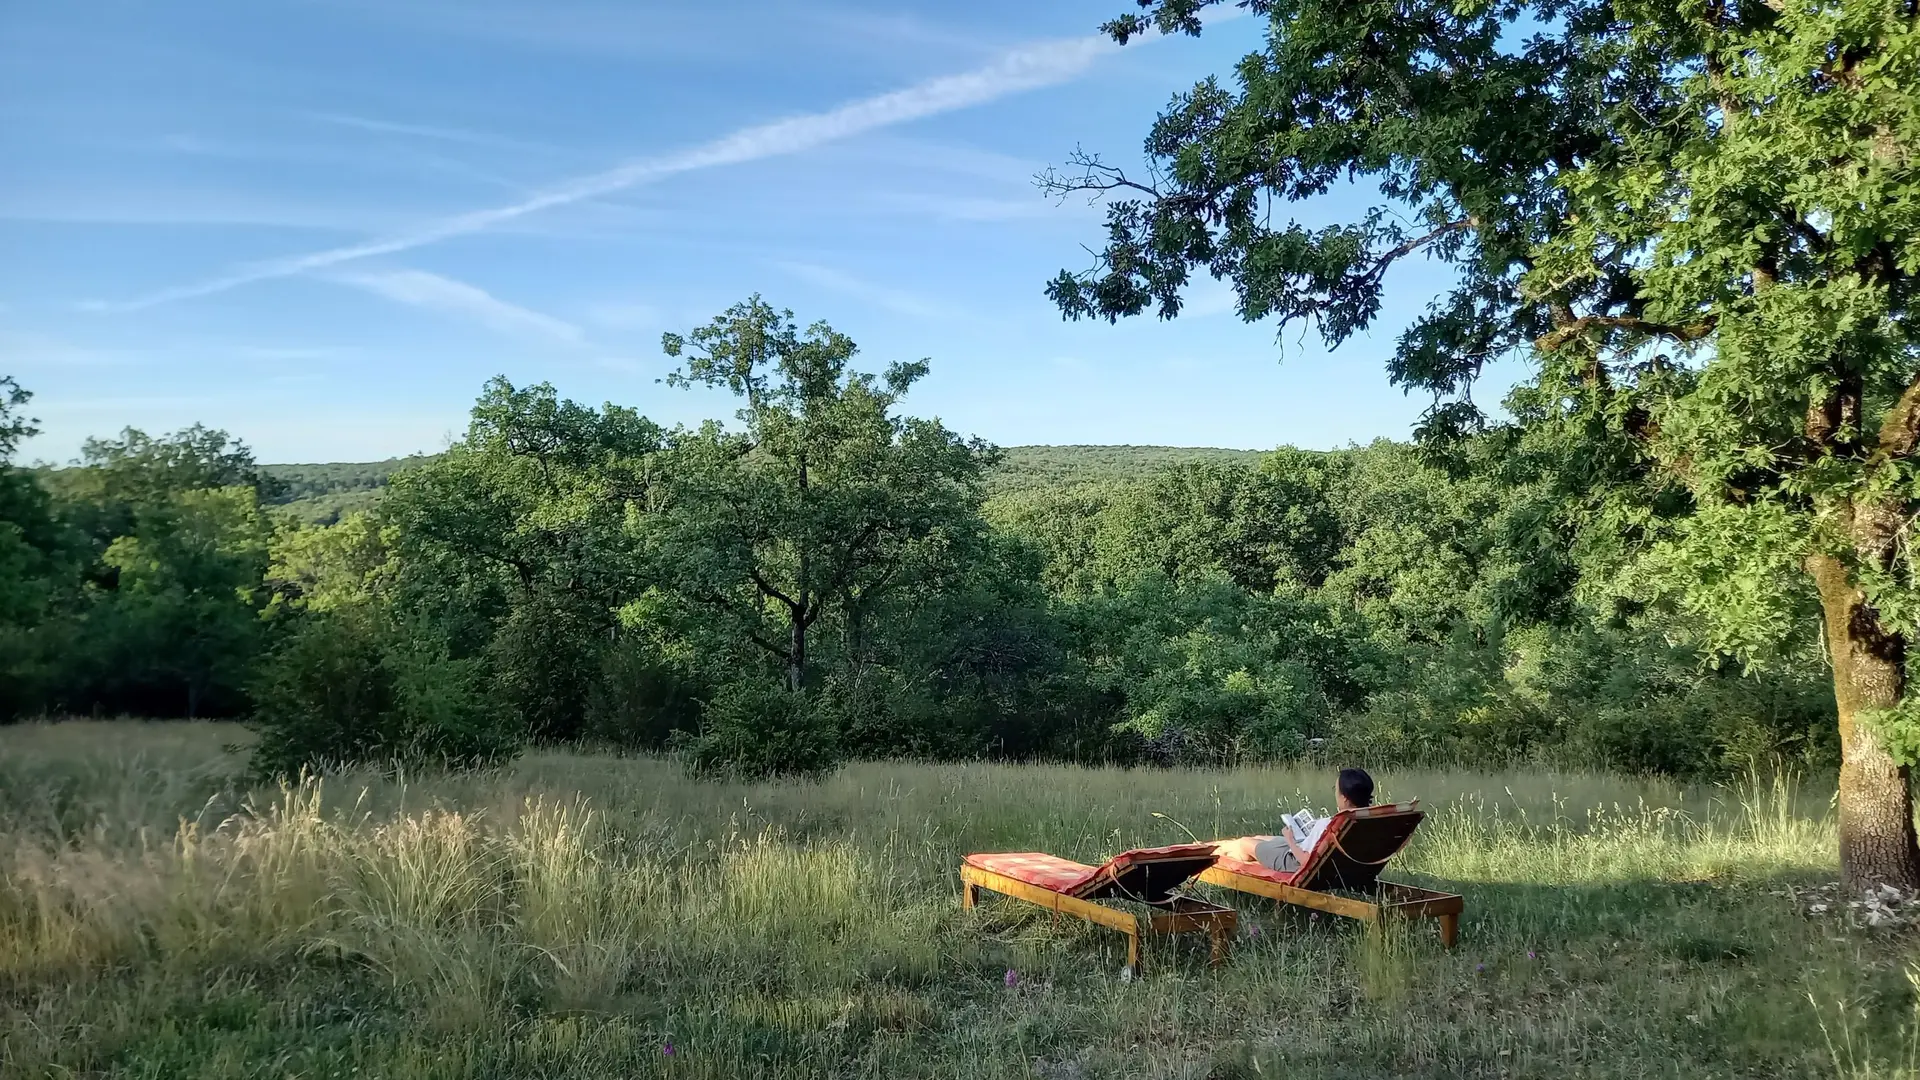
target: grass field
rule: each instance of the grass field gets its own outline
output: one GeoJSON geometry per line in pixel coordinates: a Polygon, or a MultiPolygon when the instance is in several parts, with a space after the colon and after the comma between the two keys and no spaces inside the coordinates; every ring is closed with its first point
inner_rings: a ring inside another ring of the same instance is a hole
{"type": "Polygon", "coordinates": [[[1209,971],[1202,947],[1154,943],[1145,978],[1122,980],[1119,937],[991,897],[974,913],[958,911],[955,864],[968,850],[1041,849],[1088,861],[1130,846],[1270,830],[1280,809],[1330,802],[1324,770],[1129,771],[1048,766],[861,764],[816,783],[712,784],[690,781],[666,761],[536,752],[497,772],[416,778],[348,774],[286,790],[237,788],[239,730],[214,724],[73,723],[0,729],[0,1072],[9,1077],[1046,1077],[1916,1077],[1915,931],[1868,927],[1821,890],[1835,875],[1827,792],[1768,783],[1721,789],[1587,775],[1384,772],[1383,795],[1420,798],[1431,809],[1399,876],[1462,890],[1469,903],[1457,952],[1442,952],[1429,928],[1375,932],[1238,898],[1244,926],[1227,967],[1209,971]]]}

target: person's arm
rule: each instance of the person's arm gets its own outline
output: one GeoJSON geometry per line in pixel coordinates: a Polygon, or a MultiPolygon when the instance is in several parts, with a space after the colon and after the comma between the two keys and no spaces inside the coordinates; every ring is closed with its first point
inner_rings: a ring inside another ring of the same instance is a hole
{"type": "Polygon", "coordinates": [[[1296,865],[1304,867],[1307,860],[1307,852],[1303,850],[1294,836],[1290,828],[1281,835],[1297,861],[1296,865]]]}

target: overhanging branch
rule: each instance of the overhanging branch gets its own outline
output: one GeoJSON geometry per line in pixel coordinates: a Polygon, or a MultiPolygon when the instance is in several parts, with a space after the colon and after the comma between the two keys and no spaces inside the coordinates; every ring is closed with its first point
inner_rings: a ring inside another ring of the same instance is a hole
{"type": "Polygon", "coordinates": [[[1625,329],[1651,337],[1661,337],[1685,343],[1700,340],[1713,332],[1717,321],[1711,315],[1696,323],[1686,324],[1662,323],[1631,316],[1588,315],[1576,318],[1535,339],[1535,345],[1542,350],[1551,351],[1594,329],[1625,329]]]}
{"type": "Polygon", "coordinates": [[[1088,192],[1097,195],[1117,190],[1133,190],[1157,200],[1164,197],[1157,185],[1133,180],[1119,167],[1106,164],[1098,155],[1076,148],[1067,160],[1068,167],[1078,172],[1063,173],[1050,167],[1033,177],[1035,184],[1045,195],[1060,198],[1079,192],[1088,192]]]}

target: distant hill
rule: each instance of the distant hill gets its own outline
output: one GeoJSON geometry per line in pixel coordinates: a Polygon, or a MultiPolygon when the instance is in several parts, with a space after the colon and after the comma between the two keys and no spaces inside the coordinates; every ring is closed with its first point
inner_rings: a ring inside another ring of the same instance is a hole
{"type": "Polygon", "coordinates": [[[363,463],[276,464],[262,466],[262,471],[282,484],[283,490],[276,502],[302,520],[317,523],[331,523],[348,513],[373,506],[393,473],[433,460],[436,455],[415,455],[363,463]]]}
{"type": "Polygon", "coordinates": [[[989,489],[998,492],[1034,488],[1049,488],[1090,481],[1136,479],[1167,465],[1201,461],[1255,463],[1264,452],[1218,448],[1129,445],[1036,445],[1004,448],[1004,459],[989,480],[989,489]]]}
{"type": "MultiPolygon", "coordinates": [[[[1198,447],[1114,445],[1037,445],[1004,448],[1004,459],[989,479],[989,489],[996,493],[1033,488],[1049,488],[1090,481],[1135,479],[1169,464],[1202,461],[1253,463],[1262,455],[1259,451],[1198,447]]],[[[263,466],[263,470],[286,486],[278,501],[288,513],[308,522],[331,523],[350,512],[374,506],[392,474],[431,461],[435,455],[420,455],[363,463],[280,464],[263,466]]]]}

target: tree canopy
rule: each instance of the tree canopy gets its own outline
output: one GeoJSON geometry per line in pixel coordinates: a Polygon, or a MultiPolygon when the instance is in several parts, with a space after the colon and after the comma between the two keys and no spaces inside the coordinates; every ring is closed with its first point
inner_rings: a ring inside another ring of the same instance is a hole
{"type": "MultiPolygon", "coordinates": [[[[1109,193],[1106,243],[1093,270],[1060,273],[1048,290],[1067,317],[1177,316],[1190,274],[1199,269],[1233,283],[1243,318],[1309,321],[1333,345],[1374,321],[1391,267],[1418,255],[1452,266],[1454,286],[1400,334],[1388,376],[1434,396],[1423,433],[1444,442],[1486,429],[1488,419],[1470,392],[1490,360],[1522,353],[1536,373],[1507,403],[1528,440],[1553,452],[1560,473],[1600,481],[1566,497],[1558,515],[1573,528],[1603,526],[1669,571],[1641,578],[1697,618],[1705,642],[1752,665],[1787,646],[1796,610],[1823,607],[1842,739],[1841,850],[1850,881],[1920,887],[1908,776],[1916,742],[1906,686],[1906,641],[1917,628],[1901,529],[1915,511],[1912,458],[1920,437],[1920,347],[1909,330],[1920,256],[1920,16],[1907,0],[1822,5],[1710,2],[1663,5],[1620,0],[1442,3],[1423,0],[1253,0],[1241,5],[1266,18],[1265,42],[1225,80],[1209,78],[1178,97],[1151,127],[1144,178],[1087,153],[1042,180],[1052,191],[1109,193]],[[1342,186],[1378,193],[1372,209],[1338,225],[1310,229],[1288,209],[1342,186]]],[[[1104,28],[1122,44],[1149,30],[1198,34],[1207,0],[1145,0],[1104,28]]]]}

